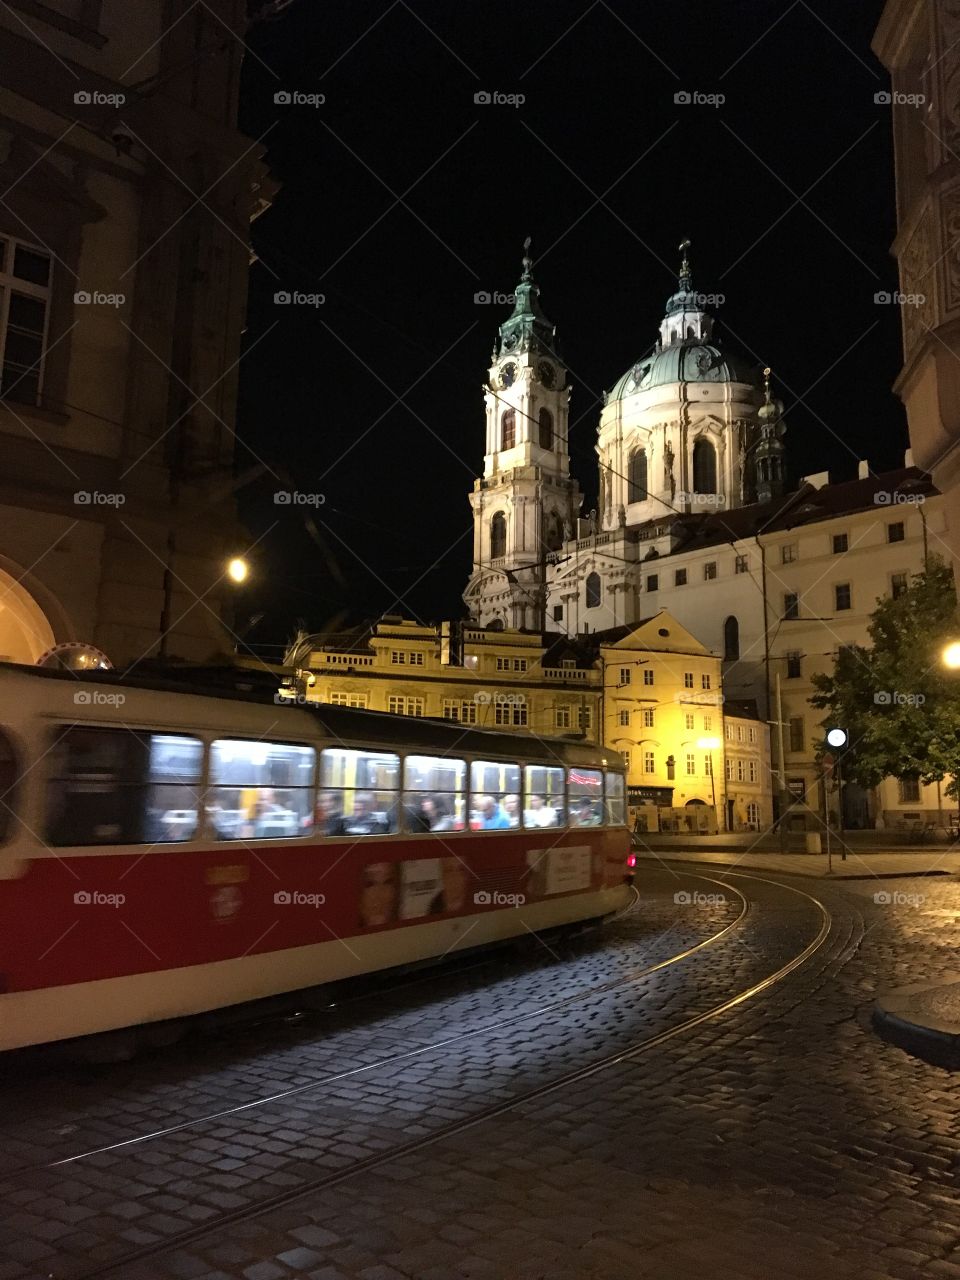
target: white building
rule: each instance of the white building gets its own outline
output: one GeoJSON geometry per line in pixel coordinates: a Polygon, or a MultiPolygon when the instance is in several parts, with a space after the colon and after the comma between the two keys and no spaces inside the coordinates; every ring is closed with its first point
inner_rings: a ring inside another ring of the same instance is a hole
{"type": "MultiPolygon", "coordinates": [[[[857,479],[831,484],[827,472],[803,478],[795,491],[784,492],[784,410],[771,391],[770,371],[754,368],[716,343],[704,296],[694,293],[685,243],[678,288],[669,299],[656,341],[607,394],[598,429],[600,510],[577,522],[576,535],[557,545],[553,475],[562,474],[567,511],[575,512],[581,501],[563,446],[562,464],[551,455],[525,454],[524,555],[490,556],[493,523],[507,506],[476,502],[489,477],[502,476],[510,455],[501,449],[505,408],[513,383],[514,348],[506,345],[515,316],[504,325],[490,372],[486,472],[472,496],[476,526],[474,571],[464,598],[474,620],[491,627],[533,625],[534,617],[571,635],[610,631],[666,611],[722,662],[725,697],[755,702],[762,718],[773,724],[773,756],[787,791],[820,809],[818,753],[823,715],[809,704],[811,674],[830,670],[840,645],[869,642],[866,626],[879,598],[904,589],[931,554],[946,553],[943,500],[907,453],[902,470],[878,475],[860,461],[857,479]],[[783,755],[779,754],[778,720],[783,728],[783,755]]],[[[846,822],[858,825],[940,807],[935,788],[920,788],[909,780],[889,780],[870,798],[848,788],[846,822]]],[[[524,278],[533,280],[526,258],[524,278]]]]}

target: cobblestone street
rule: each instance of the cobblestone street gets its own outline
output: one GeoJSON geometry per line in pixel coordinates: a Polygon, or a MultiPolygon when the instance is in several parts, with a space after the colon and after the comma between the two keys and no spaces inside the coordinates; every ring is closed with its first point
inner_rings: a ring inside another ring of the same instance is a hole
{"type": "Polygon", "coordinates": [[[334,1007],[189,1038],[131,1063],[80,1067],[10,1057],[3,1065],[2,1230],[0,1280],[71,1280],[108,1274],[130,1280],[284,1280],[392,1280],[699,1277],[960,1277],[960,1229],[956,1185],[960,1130],[953,1076],[881,1041],[870,1028],[876,990],[937,975],[954,963],[960,883],[952,877],[843,882],[679,864],[640,868],[638,908],[587,939],[463,961],[457,970],[384,980],[380,990],[352,990],[334,1007]]]}

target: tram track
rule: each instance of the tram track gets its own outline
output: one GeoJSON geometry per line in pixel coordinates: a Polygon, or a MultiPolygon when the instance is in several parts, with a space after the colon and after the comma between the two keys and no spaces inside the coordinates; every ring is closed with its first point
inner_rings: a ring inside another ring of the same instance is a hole
{"type": "MultiPolygon", "coordinates": [[[[657,1048],[675,1041],[774,988],[807,965],[833,939],[834,945],[823,969],[842,963],[849,951],[853,932],[838,938],[830,911],[820,899],[794,885],[742,873],[730,872],[728,876],[775,886],[814,905],[820,923],[814,936],[777,968],[747,986],[685,1019],[516,1095],[480,1109],[425,1134],[304,1181],[237,1209],[231,1210],[85,1270],[70,1272],[70,1280],[88,1280],[121,1274],[138,1263],[190,1245],[242,1223],[261,1216],[396,1161],[400,1161],[459,1134],[588,1079],[619,1064],[630,1063],[657,1048]]],[[[742,922],[751,907],[748,899],[730,880],[687,872],[696,879],[719,885],[740,898],[743,905],[737,919],[701,942],[642,971],[642,975],[663,970],[712,945],[742,922]]],[[[641,981],[639,973],[567,998],[562,1004],[596,995],[601,990],[641,981]]],[[[552,1011],[552,1004],[521,1016],[526,1019],[552,1011]]],[[[446,1047],[440,1043],[412,1053],[446,1047]]],[[[477,1035],[489,1030],[487,1026],[468,1034],[477,1035]]],[[[504,1019],[503,1026],[520,1019],[504,1019]]],[[[449,1044],[468,1037],[453,1037],[449,1044]]],[[[304,1088],[320,1088],[320,1082],[304,1088]]],[[[367,1064],[366,1071],[379,1064],[367,1064]]]]}
{"type": "MultiPolygon", "coordinates": [[[[508,1017],[489,1021],[457,1035],[425,1043],[398,1054],[394,1054],[281,1091],[115,1142],[104,1144],[53,1160],[16,1166],[4,1171],[4,1178],[11,1178],[38,1169],[62,1168],[102,1155],[136,1146],[302,1096],[354,1077],[396,1065],[508,1027],[537,1019],[610,991],[636,984],[656,973],[672,966],[721,941],[745,920],[750,906],[748,899],[734,887],[714,877],[690,873],[700,880],[726,888],[740,899],[741,908],[736,917],[714,933],[660,961],[631,971],[624,976],[578,990],[564,997],[508,1017]]],[[[636,889],[634,902],[614,916],[613,920],[621,919],[635,911],[641,902],[636,889]]],[[[407,990],[407,986],[398,986],[390,990],[407,990]]]]}

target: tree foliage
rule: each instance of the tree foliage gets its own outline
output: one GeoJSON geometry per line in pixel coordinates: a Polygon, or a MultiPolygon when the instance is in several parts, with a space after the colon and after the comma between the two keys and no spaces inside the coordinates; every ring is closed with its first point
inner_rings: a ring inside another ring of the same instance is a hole
{"type": "Polygon", "coordinates": [[[816,674],[811,678],[817,692],[809,699],[814,706],[829,712],[822,726],[837,725],[847,730],[850,744],[843,754],[844,776],[866,788],[875,787],[885,776],[918,777],[924,784],[952,777],[947,793],[956,797],[960,762],[960,672],[947,671],[940,659],[945,644],[960,637],[955,586],[952,571],[939,560],[931,560],[925,572],[915,575],[908,589],[897,599],[880,599],[868,627],[871,645],[841,647],[832,674],[816,674]]]}

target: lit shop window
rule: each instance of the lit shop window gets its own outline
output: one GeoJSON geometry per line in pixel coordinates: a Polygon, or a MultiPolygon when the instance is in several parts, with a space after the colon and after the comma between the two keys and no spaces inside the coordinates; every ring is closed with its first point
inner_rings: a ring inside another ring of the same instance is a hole
{"type": "Polygon", "coordinates": [[[464,830],[466,761],[441,757],[409,756],[404,759],[404,784],[403,805],[405,830],[414,832],[437,831],[449,832],[464,830]]]}
{"type": "Polygon", "coordinates": [[[595,826],[602,825],[603,819],[602,800],[603,796],[603,776],[600,770],[570,769],[568,773],[568,797],[570,826],[595,826]]]}
{"type": "Polygon", "coordinates": [[[556,827],[564,823],[564,769],[557,767],[536,765],[524,767],[524,826],[530,828],[556,827]]]}
{"type": "Polygon", "coordinates": [[[210,784],[206,798],[207,833],[218,839],[251,839],[289,837],[302,834],[313,826],[313,785],[316,753],[312,747],[268,742],[226,739],[212,743],[210,758],[210,784]]]}
{"type": "Polygon", "coordinates": [[[320,834],[353,836],[386,834],[397,831],[397,811],[400,769],[399,757],[392,753],[336,748],[327,748],[321,753],[320,776],[320,789],[317,800],[316,824],[320,834]]]}
{"type": "Polygon", "coordinates": [[[470,827],[474,830],[501,830],[520,826],[520,768],[518,764],[486,761],[475,761],[471,764],[470,779],[470,827]]]}

